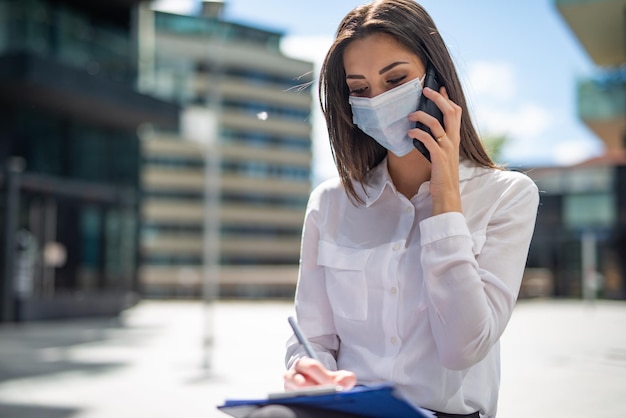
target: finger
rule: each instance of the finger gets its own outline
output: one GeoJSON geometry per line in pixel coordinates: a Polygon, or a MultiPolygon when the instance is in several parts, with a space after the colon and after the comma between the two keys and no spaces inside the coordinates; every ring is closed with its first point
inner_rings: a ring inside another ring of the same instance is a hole
{"type": "Polygon", "coordinates": [[[357,380],[356,375],[352,372],[342,370],[336,372],[333,383],[343,387],[347,389],[350,389],[356,385],[357,380]]]}
{"type": "Polygon", "coordinates": [[[303,387],[305,385],[301,384],[300,384],[296,381],[292,379],[293,380],[285,380],[284,383],[284,390],[287,391],[299,389],[303,387]]]}
{"type": "Polygon", "coordinates": [[[444,134],[440,136],[435,138],[435,141],[440,145],[438,146],[442,146],[446,143],[443,142],[447,139],[447,136],[444,132],[444,134]]]}
{"type": "Polygon", "coordinates": [[[455,142],[461,139],[456,133],[457,129],[460,125],[463,111],[461,107],[448,98],[447,91],[443,86],[441,93],[436,92],[433,90],[428,88],[424,89],[424,94],[438,106],[442,113],[444,118],[444,124],[449,131],[446,132],[436,131],[430,126],[431,130],[436,136],[438,138],[440,137],[439,133],[450,133],[449,138],[455,142]]]}
{"type": "Polygon", "coordinates": [[[303,387],[312,386],[316,386],[316,383],[308,379],[303,375],[294,371],[295,370],[290,370],[284,374],[284,386],[285,390],[291,390],[298,389],[303,387]]]}
{"type": "Polygon", "coordinates": [[[448,100],[449,100],[449,95],[448,97],[447,89],[444,87],[446,86],[442,86],[440,90],[440,94],[445,98],[448,100]]]}
{"type": "Polygon", "coordinates": [[[445,131],[438,119],[431,115],[423,111],[419,111],[409,114],[409,120],[416,122],[420,122],[427,126],[433,134],[433,137],[438,138],[445,134],[445,131]]]}
{"type": "Polygon", "coordinates": [[[332,378],[329,372],[319,361],[308,358],[303,358],[295,364],[294,368],[296,372],[301,374],[305,376],[307,380],[309,380],[317,384],[327,384],[332,383],[332,378]]]}
{"type": "Polygon", "coordinates": [[[425,87],[423,90],[423,94],[430,100],[436,103],[440,103],[445,104],[445,101],[447,101],[447,98],[443,96],[441,90],[445,89],[442,87],[440,91],[437,91],[429,87],[425,87]]]}
{"type": "Polygon", "coordinates": [[[408,131],[409,137],[414,138],[415,141],[419,141],[428,151],[428,153],[423,152],[421,147],[416,147],[421,155],[423,153],[424,158],[432,162],[433,154],[440,151],[439,147],[434,140],[431,135],[419,128],[413,129],[408,131]]]}
{"type": "MultiPolygon", "coordinates": [[[[447,96],[447,93],[445,96],[441,93],[427,87],[423,90],[423,94],[430,100],[433,101],[442,112],[442,113],[451,112],[453,109],[451,102],[447,96]]],[[[441,89],[445,91],[444,87],[441,89]]]]}

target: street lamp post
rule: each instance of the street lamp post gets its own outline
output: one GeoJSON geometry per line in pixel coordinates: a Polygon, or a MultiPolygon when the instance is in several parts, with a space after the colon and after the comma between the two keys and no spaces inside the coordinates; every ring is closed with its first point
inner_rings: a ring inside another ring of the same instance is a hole
{"type": "Polygon", "coordinates": [[[220,125],[222,110],[222,99],[220,87],[223,69],[222,65],[224,41],[219,20],[218,20],[214,39],[209,40],[208,58],[211,63],[208,75],[207,105],[211,113],[210,134],[205,151],[205,192],[204,215],[204,247],[203,256],[204,266],[203,291],[205,327],[204,332],[204,356],[203,365],[206,370],[211,369],[213,351],[215,342],[214,313],[214,304],[219,296],[219,287],[221,252],[220,246],[221,224],[220,216],[221,198],[221,156],[220,125]]]}

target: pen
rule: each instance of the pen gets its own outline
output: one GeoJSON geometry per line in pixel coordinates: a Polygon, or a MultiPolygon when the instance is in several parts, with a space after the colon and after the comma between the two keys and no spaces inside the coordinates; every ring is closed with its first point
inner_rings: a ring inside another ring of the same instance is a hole
{"type": "Polygon", "coordinates": [[[308,339],[304,335],[301,330],[293,316],[288,317],[288,321],[296,336],[296,337],[301,345],[304,346],[307,356],[315,360],[319,361],[318,357],[310,344],[308,339]]]}

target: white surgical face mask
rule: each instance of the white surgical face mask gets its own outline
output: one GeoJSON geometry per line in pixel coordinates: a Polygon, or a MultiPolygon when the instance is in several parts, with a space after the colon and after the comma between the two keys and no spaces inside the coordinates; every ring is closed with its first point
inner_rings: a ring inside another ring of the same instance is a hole
{"type": "Polygon", "coordinates": [[[349,101],[352,108],[353,121],[361,130],[374,139],[382,146],[398,156],[403,156],[409,153],[413,148],[413,140],[407,134],[413,123],[408,120],[408,115],[417,109],[418,101],[422,94],[422,79],[417,78],[372,98],[350,96],[349,101]]]}

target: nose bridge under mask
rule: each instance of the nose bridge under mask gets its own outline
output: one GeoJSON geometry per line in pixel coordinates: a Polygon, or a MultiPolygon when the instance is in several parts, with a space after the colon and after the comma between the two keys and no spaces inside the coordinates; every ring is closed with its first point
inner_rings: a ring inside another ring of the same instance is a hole
{"type": "Polygon", "coordinates": [[[405,95],[412,94],[416,91],[418,92],[418,98],[422,91],[422,83],[425,76],[421,78],[416,78],[404,84],[382,93],[372,98],[362,97],[350,96],[349,103],[353,106],[375,108],[382,106],[387,103],[392,102],[405,95]]]}

